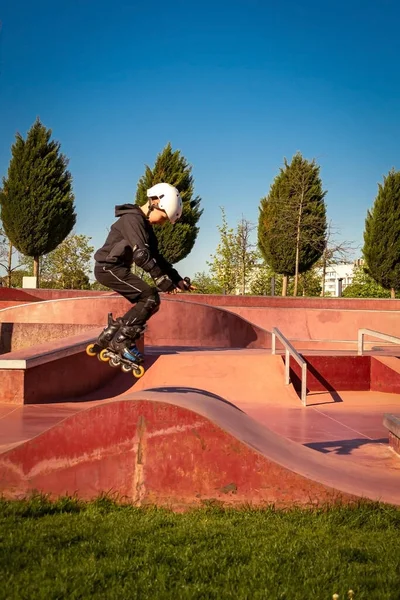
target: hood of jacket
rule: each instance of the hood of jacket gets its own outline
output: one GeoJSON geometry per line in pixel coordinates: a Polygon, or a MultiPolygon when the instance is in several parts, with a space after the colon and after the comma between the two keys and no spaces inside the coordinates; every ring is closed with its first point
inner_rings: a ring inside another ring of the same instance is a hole
{"type": "Polygon", "coordinates": [[[115,206],[115,217],[120,217],[125,214],[127,214],[138,211],[145,217],[139,206],[128,203],[127,204],[119,205],[115,206]]]}

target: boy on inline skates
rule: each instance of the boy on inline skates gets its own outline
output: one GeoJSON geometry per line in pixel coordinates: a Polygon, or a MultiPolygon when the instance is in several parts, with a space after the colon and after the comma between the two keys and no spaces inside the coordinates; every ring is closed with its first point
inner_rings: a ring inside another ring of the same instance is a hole
{"type": "Polygon", "coordinates": [[[116,223],[114,222],[103,246],[96,251],[94,275],[97,281],[128,299],[133,305],[123,316],[113,320],[111,312],[108,317],[108,324],[101,333],[96,343],[102,348],[108,348],[124,359],[139,365],[144,361],[134,341],[140,337],[149,318],[159,310],[160,298],[158,291],[167,292],[193,290],[189,278],[183,278],[159,252],[157,239],[152,225],[162,225],[168,221],[174,224],[182,215],[182,200],[177,189],[168,183],[158,183],[147,190],[147,203],[142,206],[127,204],[115,206],[116,223]],[[130,270],[134,263],[149,274],[155,282],[154,286],[149,285],[130,270]]]}

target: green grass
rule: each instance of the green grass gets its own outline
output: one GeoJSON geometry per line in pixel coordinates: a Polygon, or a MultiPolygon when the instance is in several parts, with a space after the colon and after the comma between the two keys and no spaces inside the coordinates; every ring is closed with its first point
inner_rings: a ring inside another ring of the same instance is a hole
{"type": "Polygon", "coordinates": [[[362,503],[354,507],[340,506],[318,510],[232,509],[209,507],[178,514],[162,509],[119,506],[104,498],[92,503],[85,503],[66,498],[53,503],[40,495],[28,501],[11,502],[0,499],[0,598],[15,599],[174,599],[245,599],[330,600],[335,592],[343,600],[349,589],[354,590],[354,600],[395,600],[400,598],[400,510],[382,505],[362,503]]]}

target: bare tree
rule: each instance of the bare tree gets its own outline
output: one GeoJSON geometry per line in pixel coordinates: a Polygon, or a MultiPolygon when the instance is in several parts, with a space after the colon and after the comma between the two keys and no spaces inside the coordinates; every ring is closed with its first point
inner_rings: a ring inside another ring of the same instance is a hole
{"type": "Polygon", "coordinates": [[[326,245],[322,255],[317,264],[321,269],[321,296],[325,297],[325,289],[326,271],[331,266],[341,264],[350,261],[351,254],[356,250],[360,248],[360,246],[355,246],[353,241],[343,240],[345,241],[340,242],[335,239],[339,232],[335,229],[330,221],[327,230],[326,245]]]}
{"type": "Polygon", "coordinates": [[[7,287],[12,287],[12,273],[21,267],[26,265],[26,257],[22,257],[13,246],[10,240],[6,236],[4,231],[0,227],[0,266],[6,271],[7,287]],[[17,265],[12,266],[14,256],[18,256],[17,265]]]}
{"type": "Polygon", "coordinates": [[[256,244],[251,242],[252,233],[255,229],[257,227],[242,215],[241,219],[238,224],[235,234],[236,241],[237,263],[241,288],[241,294],[244,295],[246,294],[250,274],[252,273],[257,262],[257,258],[258,254],[256,250],[256,244]]]}

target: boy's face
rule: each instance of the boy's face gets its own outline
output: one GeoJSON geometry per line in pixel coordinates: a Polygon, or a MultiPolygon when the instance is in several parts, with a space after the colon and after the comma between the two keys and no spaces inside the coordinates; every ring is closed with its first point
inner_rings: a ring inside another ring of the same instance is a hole
{"type": "Polygon", "coordinates": [[[159,203],[158,199],[157,201],[153,201],[154,210],[152,210],[149,216],[149,219],[150,223],[154,224],[161,225],[165,224],[168,220],[168,217],[164,210],[162,210],[157,207],[159,203]]]}

